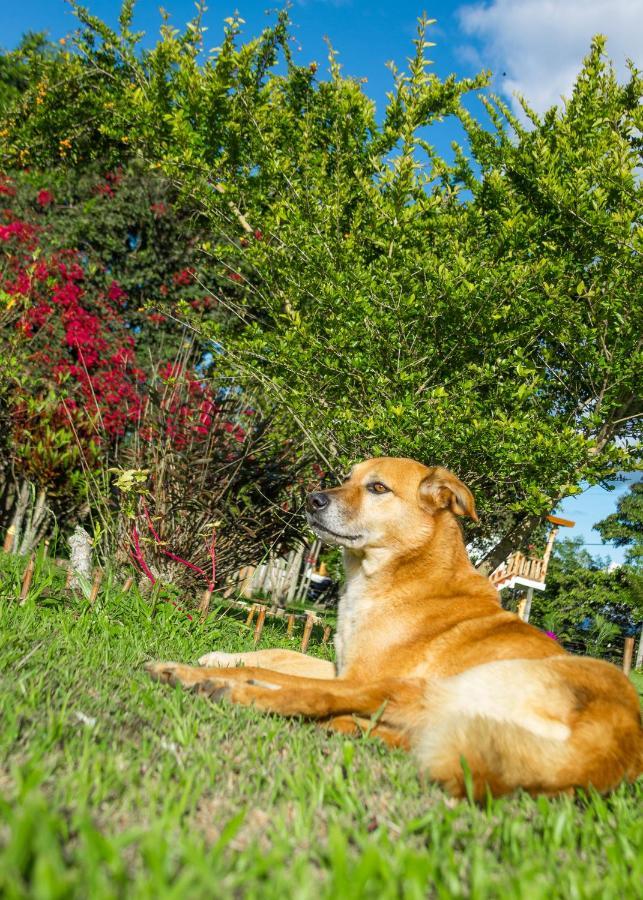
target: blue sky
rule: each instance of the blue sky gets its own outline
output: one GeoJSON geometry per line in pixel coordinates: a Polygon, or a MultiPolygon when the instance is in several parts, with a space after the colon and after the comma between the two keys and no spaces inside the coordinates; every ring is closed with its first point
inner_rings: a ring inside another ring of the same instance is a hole
{"type": "MultiPolygon", "coordinates": [[[[622,77],[627,57],[643,69],[643,0],[486,0],[482,2],[429,2],[398,0],[394,3],[360,0],[295,0],[291,10],[294,27],[296,60],[302,64],[317,61],[323,70],[327,54],[323,38],[328,35],[338,53],[345,74],[366,79],[365,90],[382,110],[392,77],[384,64],[392,59],[402,70],[413,48],[417,17],[424,11],[438,22],[431,30],[433,70],[442,78],[455,71],[459,77],[470,76],[483,69],[493,70],[493,86],[518,111],[515,93],[522,93],[538,112],[546,109],[568,93],[594,33],[604,33],[608,40],[608,52],[622,77]]],[[[47,30],[52,39],[59,39],[73,29],[76,22],[65,0],[23,0],[19,2],[0,2],[0,47],[12,48],[26,30],[47,30]]],[[[559,513],[578,522],[574,530],[563,530],[560,537],[581,535],[589,545],[601,542],[592,525],[613,511],[616,501],[633,480],[631,476],[610,492],[596,486],[564,502],[559,513]]],[[[229,3],[218,1],[206,14],[208,47],[220,44],[222,20],[237,9],[246,22],[244,29],[249,36],[258,33],[267,21],[265,0],[233,0],[229,3]]],[[[134,26],[146,32],[146,41],[153,41],[160,25],[159,5],[170,13],[172,24],[180,27],[195,14],[193,0],[138,0],[134,26]]],[[[456,124],[447,121],[433,129],[429,138],[439,152],[449,154],[450,141],[461,136],[456,124]]],[[[119,0],[84,0],[93,13],[115,25],[120,5],[119,0]]],[[[589,552],[622,561],[622,550],[588,545],[589,552]]]]}

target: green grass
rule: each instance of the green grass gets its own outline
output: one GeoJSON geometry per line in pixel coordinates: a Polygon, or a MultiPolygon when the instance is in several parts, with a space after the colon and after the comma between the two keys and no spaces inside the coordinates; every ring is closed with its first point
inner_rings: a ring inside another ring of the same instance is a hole
{"type": "MultiPolygon", "coordinates": [[[[150,604],[108,585],[93,610],[80,600],[62,599],[60,577],[39,569],[27,605],[17,605],[19,578],[14,559],[0,559],[0,894],[9,898],[229,898],[425,898],[617,898],[643,896],[642,823],[640,813],[643,785],[622,787],[610,797],[588,796],[550,800],[517,796],[478,807],[449,801],[437,787],[422,782],[410,757],[371,741],[352,741],[293,722],[222,704],[151,682],[140,668],[150,657],[191,661],[209,649],[252,649],[252,636],[241,621],[215,615],[203,626],[166,603],[150,604]]],[[[262,646],[289,644],[282,628],[266,626],[262,646]]]]}

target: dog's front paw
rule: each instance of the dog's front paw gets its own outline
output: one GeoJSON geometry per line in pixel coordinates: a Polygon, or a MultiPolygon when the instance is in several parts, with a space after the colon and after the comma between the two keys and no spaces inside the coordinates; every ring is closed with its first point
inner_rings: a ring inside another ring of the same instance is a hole
{"type": "Polygon", "coordinates": [[[162,683],[175,684],[179,683],[185,686],[191,686],[197,680],[194,675],[195,671],[193,667],[174,662],[147,662],[144,667],[150,677],[162,683]]]}

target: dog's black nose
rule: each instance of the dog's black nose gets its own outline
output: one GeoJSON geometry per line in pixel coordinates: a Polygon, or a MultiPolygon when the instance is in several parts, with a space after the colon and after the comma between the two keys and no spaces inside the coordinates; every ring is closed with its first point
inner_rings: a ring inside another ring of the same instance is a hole
{"type": "Polygon", "coordinates": [[[310,512],[318,512],[326,508],[329,504],[329,499],[325,493],[321,492],[313,492],[308,495],[307,500],[307,507],[310,512]]]}

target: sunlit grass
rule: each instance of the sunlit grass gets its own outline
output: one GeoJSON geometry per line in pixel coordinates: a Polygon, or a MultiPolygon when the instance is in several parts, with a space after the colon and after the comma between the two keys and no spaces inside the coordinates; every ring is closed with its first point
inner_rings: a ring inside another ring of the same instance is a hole
{"type": "MultiPolygon", "coordinates": [[[[28,603],[20,608],[15,600],[20,576],[14,559],[0,559],[0,839],[0,895],[10,897],[264,897],[419,898],[423,897],[610,898],[635,897],[643,884],[641,800],[643,784],[621,788],[608,799],[595,796],[549,800],[517,796],[478,807],[449,801],[437,787],[422,782],[410,757],[371,741],[352,741],[297,723],[222,704],[150,682],[141,669],[150,657],[191,661],[209,649],[252,649],[252,635],[242,622],[215,614],[203,625],[166,603],[152,608],[133,591],[124,596],[114,584],[104,589],[94,609],[81,600],[62,597],[62,577],[40,565],[28,603]]],[[[261,646],[289,645],[283,626],[266,626],[261,646]]]]}

